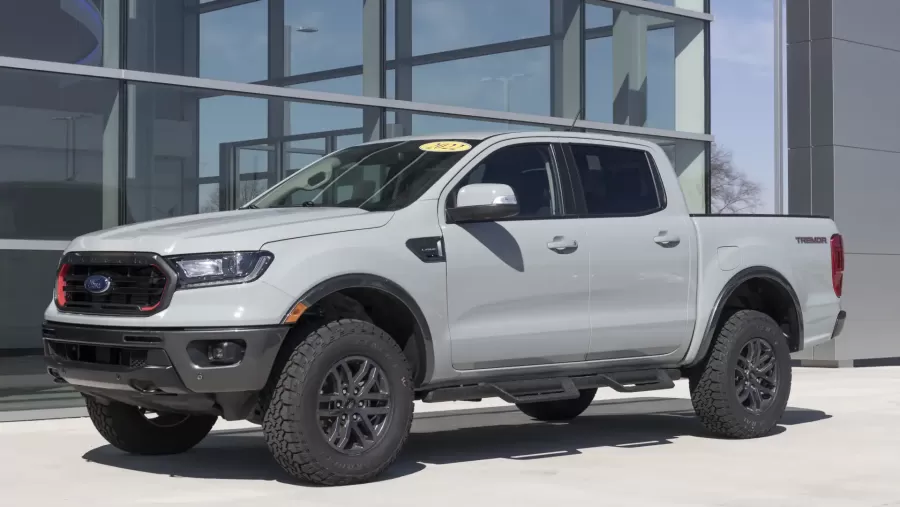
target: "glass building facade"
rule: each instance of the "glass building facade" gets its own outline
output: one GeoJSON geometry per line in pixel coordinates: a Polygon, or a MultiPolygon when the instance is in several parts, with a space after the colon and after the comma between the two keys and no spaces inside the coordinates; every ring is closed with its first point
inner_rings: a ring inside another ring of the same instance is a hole
{"type": "Polygon", "coordinates": [[[50,299],[58,258],[70,240],[83,233],[124,224],[235,208],[282,178],[332,150],[373,139],[448,131],[573,130],[641,136],[660,143],[674,164],[692,212],[703,213],[708,209],[709,107],[709,0],[31,0],[0,4],[0,281],[0,411],[76,406],[81,402],[73,392],[50,383],[40,355],[42,313],[50,299]]]}

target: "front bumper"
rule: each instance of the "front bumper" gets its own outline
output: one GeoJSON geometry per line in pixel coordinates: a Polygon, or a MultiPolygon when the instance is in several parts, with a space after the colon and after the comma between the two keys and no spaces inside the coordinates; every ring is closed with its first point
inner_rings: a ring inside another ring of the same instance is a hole
{"type": "Polygon", "coordinates": [[[43,326],[43,340],[48,373],[60,382],[68,383],[79,391],[149,408],[179,409],[191,412],[224,412],[224,403],[253,396],[264,387],[281,345],[289,329],[285,326],[187,330],[96,327],[47,322],[43,326]],[[229,341],[241,343],[244,349],[242,358],[234,364],[225,366],[211,365],[205,352],[210,343],[229,341]]]}

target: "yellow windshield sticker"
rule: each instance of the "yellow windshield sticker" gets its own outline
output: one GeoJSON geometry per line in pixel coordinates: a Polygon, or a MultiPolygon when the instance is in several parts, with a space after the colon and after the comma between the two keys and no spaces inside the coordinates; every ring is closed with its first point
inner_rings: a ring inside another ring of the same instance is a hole
{"type": "Polygon", "coordinates": [[[431,142],[420,146],[421,150],[429,152],[461,152],[470,150],[472,147],[467,143],[455,141],[439,141],[435,142],[431,142]]]}

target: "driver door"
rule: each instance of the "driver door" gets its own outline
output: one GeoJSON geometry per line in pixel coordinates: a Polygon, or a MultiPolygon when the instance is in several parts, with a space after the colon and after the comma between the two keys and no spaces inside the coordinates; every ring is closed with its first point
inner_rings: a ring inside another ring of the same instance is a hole
{"type": "Polygon", "coordinates": [[[515,192],[520,208],[519,216],[497,221],[444,225],[444,238],[446,251],[448,312],[454,369],[465,370],[552,364],[583,361],[590,347],[589,294],[589,254],[584,230],[578,219],[567,217],[563,196],[571,193],[562,187],[556,152],[550,143],[517,143],[513,141],[502,144],[475,160],[446,197],[447,206],[453,206],[455,195],[462,186],[475,183],[508,184],[515,192]],[[563,249],[553,247],[563,241],[577,246],[563,249]]]}

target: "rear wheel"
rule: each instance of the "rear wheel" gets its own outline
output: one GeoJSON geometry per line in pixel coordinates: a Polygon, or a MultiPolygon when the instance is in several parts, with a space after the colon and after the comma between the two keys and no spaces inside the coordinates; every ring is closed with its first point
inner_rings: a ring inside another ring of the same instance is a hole
{"type": "Polygon", "coordinates": [[[303,481],[323,485],[343,485],[370,481],[382,473],[395,461],[407,439],[412,421],[414,399],[409,365],[401,349],[391,337],[371,323],[349,319],[328,323],[303,337],[290,356],[280,367],[280,376],[275,380],[264,420],[264,434],[270,450],[278,463],[291,475],[303,481]]]}
{"type": "Polygon", "coordinates": [[[573,419],[581,414],[590,406],[597,392],[596,388],[580,390],[580,397],[573,399],[531,403],[521,403],[516,405],[523,413],[533,418],[543,421],[563,421],[573,419]]]}
{"type": "Polygon", "coordinates": [[[144,455],[162,455],[182,453],[194,447],[206,437],[218,419],[216,415],[196,415],[160,412],[156,413],[148,412],[136,407],[113,401],[105,404],[90,396],[85,396],[89,416],[98,432],[113,446],[128,453],[144,455]]]}
{"type": "Polygon", "coordinates": [[[734,313],[726,321],[715,338],[710,355],[690,379],[692,405],[705,427],[714,434],[729,438],[754,438],[769,434],[784,414],[790,393],[792,377],[789,349],[786,336],[775,321],[767,315],[754,310],[742,310],[734,313]]]}

